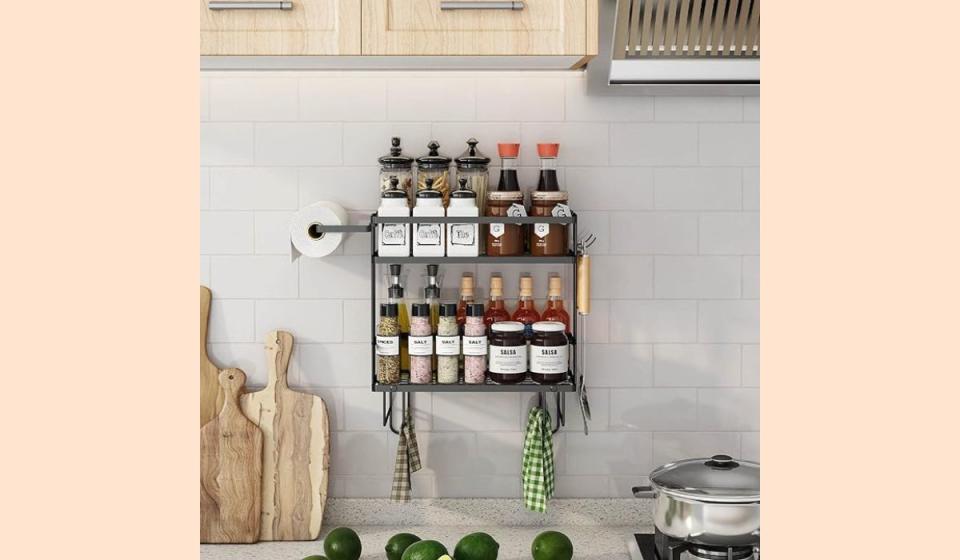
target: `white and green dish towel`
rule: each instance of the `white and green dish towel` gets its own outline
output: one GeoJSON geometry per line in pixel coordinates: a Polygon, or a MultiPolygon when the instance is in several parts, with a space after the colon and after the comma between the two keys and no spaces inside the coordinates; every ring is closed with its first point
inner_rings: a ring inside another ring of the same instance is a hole
{"type": "Polygon", "coordinates": [[[555,473],[550,414],[543,408],[535,407],[530,410],[524,444],[522,460],[522,472],[523,498],[525,507],[530,510],[545,513],[548,500],[553,497],[555,489],[555,473]]]}

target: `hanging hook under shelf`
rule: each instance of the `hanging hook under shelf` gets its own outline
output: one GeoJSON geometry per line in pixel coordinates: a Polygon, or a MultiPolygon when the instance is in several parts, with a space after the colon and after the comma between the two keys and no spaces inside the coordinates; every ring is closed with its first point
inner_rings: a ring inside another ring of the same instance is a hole
{"type": "MultiPolygon", "coordinates": [[[[554,392],[556,403],[556,408],[555,423],[552,418],[550,422],[554,424],[551,428],[551,433],[554,434],[558,433],[561,427],[565,426],[565,398],[564,393],[558,392],[554,392]]],[[[546,401],[545,392],[538,392],[538,406],[543,409],[549,414],[549,410],[546,401]]]]}

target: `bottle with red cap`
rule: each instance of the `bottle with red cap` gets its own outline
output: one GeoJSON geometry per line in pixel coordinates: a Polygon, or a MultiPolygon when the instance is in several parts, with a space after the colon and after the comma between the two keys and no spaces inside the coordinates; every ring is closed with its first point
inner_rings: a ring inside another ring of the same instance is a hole
{"type": "MultiPolygon", "coordinates": [[[[491,217],[519,217],[526,216],[526,210],[523,203],[523,193],[520,189],[517,174],[517,158],[520,146],[516,143],[498,143],[498,153],[501,158],[501,171],[497,189],[489,192],[485,215],[491,217]]],[[[492,223],[486,227],[486,254],[492,256],[517,256],[523,254],[524,246],[524,230],[520,224],[492,223]]]]}
{"type": "MultiPolygon", "coordinates": [[[[537,147],[540,158],[540,172],[537,189],[531,192],[531,204],[530,215],[536,217],[571,217],[572,213],[568,205],[568,192],[560,190],[557,175],[557,158],[559,150],[559,143],[539,143],[537,147]]],[[[568,229],[566,224],[534,223],[530,229],[528,241],[531,255],[538,256],[561,256],[568,253],[568,229]]]]}

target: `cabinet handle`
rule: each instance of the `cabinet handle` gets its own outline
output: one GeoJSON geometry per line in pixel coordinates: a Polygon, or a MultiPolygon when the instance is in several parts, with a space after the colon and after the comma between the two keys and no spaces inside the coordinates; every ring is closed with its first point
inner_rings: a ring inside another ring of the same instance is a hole
{"type": "Polygon", "coordinates": [[[263,1],[220,0],[210,0],[207,7],[211,10],[293,10],[293,2],[285,0],[263,1]]]}
{"type": "Polygon", "coordinates": [[[443,0],[441,3],[441,10],[523,10],[525,6],[524,1],[451,1],[443,0]]]}

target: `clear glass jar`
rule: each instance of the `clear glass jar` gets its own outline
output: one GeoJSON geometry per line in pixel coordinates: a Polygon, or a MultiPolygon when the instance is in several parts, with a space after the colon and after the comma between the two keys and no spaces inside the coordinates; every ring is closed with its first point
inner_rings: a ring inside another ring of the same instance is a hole
{"type": "Polygon", "coordinates": [[[491,159],[477,150],[478,141],[473,137],[467,140],[468,149],[455,159],[457,174],[457,182],[463,184],[461,180],[466,179],[465,187],[475,193],[480,215],[483,215],[489,182],[489,164],[491,159]]]}
{"type": "Polygon", "coordinates": [[[430,312],[429,305],[425,303],[417,303],[412,305],[412,314],[410,324],[409,348],[410,362],[410,382],[417,384],[427,384],[433,381],[432,371],[433,343],[432,328],[430,322],[430,312]]]}
{"type": "Polygon", "coordinates": [[[453,159],[439,153],[439,143],[434,140],[428,144],[429,153],[416,159],[417,167],[417,192],[430,188],[427,183],[427,179],[432,179],[432,188],[438,191],[442,194],[444,208],[448,205],[451,190],[450,179],[450,165],[453,159]]]}
{"type": "Polygon", "coordinates": [[[440,305],[439,318],[436,336],[437,372],[438,383],[448,384],[457,383],[459,379],[460,339],[456,313],[456,303],[445,303],[440,305]]]}
{"type": "Polygon", "coordinates": [[[476,303],[468,305],[466,321],[464,328],[463,348],[464,356],[464,379],[466,383],[475,384],[485,383],[486,378],[487,346],[486,326],[483,321],[484,305],[476,303]]]}
{"type": "Polygon", "coordinates": [[[393,137],[391,141],[392,145],[389,153],[377,159],[380,165],[379,181],[381,193],[391,188],[391,178],[396,176],[400,189],[407,194],[408,203],[412,204],[414,200],[414,187],[413,158],[402,154],[399,137],[393,137]]]}

